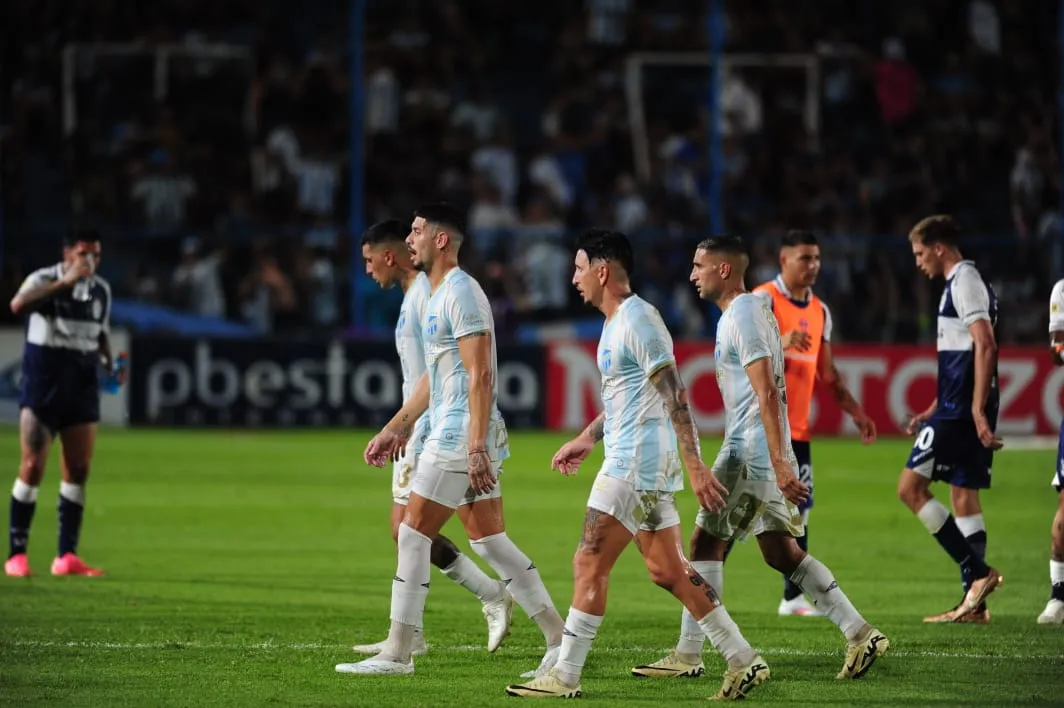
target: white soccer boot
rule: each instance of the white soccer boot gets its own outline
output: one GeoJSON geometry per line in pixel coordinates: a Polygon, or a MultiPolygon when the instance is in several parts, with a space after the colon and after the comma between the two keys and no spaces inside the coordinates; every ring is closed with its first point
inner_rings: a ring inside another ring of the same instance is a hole
{"type": "Polygon", "coordinates": [[[498,600],[483,603],[482,611],[488,626],[488,652],[492,653],[498,650],[510,632],[512,622],[514,599],[501,581],[502,594],[498,600]]]}
{"type": "Polygon", "coordinates": [[[823,616],[823,613],[814,607],[804,595],[799,595],[791,600],[781,599],[778,609],[779,616],[805,616],[816,617],[823,616]]]}
{"type": "Polygon", "coordinates": [[[637,666],[631,669],[632,676],[645,678],[700,677],[705,673],[705,667],[700,655],[682,655],[674,649],[665,657],[650,664],[637,666]]]}
{"type": "Polygon", "coordinates": [[[1037,619],[1037,624],[1064,624],[1064,602],[1056,599],[1051,599],[1037,619]]]}
{"type": "Polygon", "coordinates": [[[869,625],[862,637],[855,642],[849,643],[842,670],[837,674],[836,679],[857,679],[862,677],[871,667],[877,659],[885,654],[890,646],[889,639],[877,629],[869,625]]]}
{"type": "Polygon", "coordinates": [[[375,675],[379,676],[390,675],[409,675],[414,673],[414,665],[412,660],[406,663],[376,657],[355,663],[342,663],[335,666],[336,672],[340,673],[358,675],[375,675]]]}
{"type": "Polygon", "coordinates": [[[718,693],[709,700],[742,700],[746,698],[749,692],[769,679],[771,675],[769,668],[760,655],[756,655],[752,661],[743,667],[728,670],[724,673],[722,686],[718,693]]]}

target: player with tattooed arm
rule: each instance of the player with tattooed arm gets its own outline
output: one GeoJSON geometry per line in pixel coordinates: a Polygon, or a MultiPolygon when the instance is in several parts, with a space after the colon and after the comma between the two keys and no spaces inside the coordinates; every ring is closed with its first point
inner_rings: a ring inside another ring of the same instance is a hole
{"type": "MultiPolygon", "coordinates": [[[[744,278],[749,262],[742,239],[722,235],[701,242],[695,252],[691,277],[701,298],[714,301],[723,312],[717,327],[715,346],[716,374],[725,409],[724,443],[711,469],[726,488],[726,504],[722,509],[703,505],[698,514],[691,544],[691,562],[720,596],[723,591],[723,561],[730,541],[754,534],[766,564],[791,579],[844,634],[848,647],[839,679],[860,678],[889,647],[889,640],[860,615],[825,565],[800,548],[796,540],[804,532],[798,506],[808,495],[808,489],[796,476],[797,463],[790,442],[782,342],[778,323],[766,301],[745,289],[744,278]]],[[[655,663],[633,668],[634,675],[654,678],[698,675],[704,671],[701,654],[706,634],[703,624],[684,611],[680,641],[669,655],[655,663]]]]}
{"type": "Polygon", "coordinates": [[[585,301],[602,311],[606,318],[597,353],[604,410],[579,436],[566,444],[555,454],[551,465],[565,475],[575,474],[594,446],[603,440],[606,455],[588,500],[583,533],[574,560],[574,593],[556,666],[542,678],[506,688],[509,695],[533,698],[569,698],[581,695],[580,679],[588,653],[604,617],[610,573],[622,552],[634,540],[654,581],[682,602],[729,665],[717,699],[740,699],[770,677],[769,667],[745,639],[711,587],[694,571],[683,554],[674,494],[684,486],[681,462],[686,466],[692,487],[702,506],[713,510],[723,507],[726,490],[701,460],[698,435],[683,383],[679,377],[671,338],[657,310],[631,291],[629,280],[633,267],[632,248],[625,234],[591,229],[577,244],[573,283],[585,301]]]}

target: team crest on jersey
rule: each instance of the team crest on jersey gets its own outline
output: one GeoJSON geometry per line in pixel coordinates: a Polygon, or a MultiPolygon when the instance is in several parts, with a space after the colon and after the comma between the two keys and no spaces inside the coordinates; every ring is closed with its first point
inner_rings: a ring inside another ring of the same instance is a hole
{"type": "Polygon", "coordinates": [[[603,349],[600,360],[602,371],[609,371],[612,361],[611,349],[607,349],[603,349]]]}
{"type": "Polygon", "coordinates": [[[803,331],[807,331],[809,327],[809,323],[808,319],[800,319],[798,323],[801,330],[803,331]]]}
{"type": "Polygon", "coordinates": [[[407,313],[404,308],[400,313],[397,327],[401,330],[405,328],[406,321],[407,317],[407,313]]]}
{"type": "Polygon", "coordinates": [[[426,332],[431,336],[435,336],[438,330],[438,319],[437,315],[430,314],[427,319],[426,332]]]}

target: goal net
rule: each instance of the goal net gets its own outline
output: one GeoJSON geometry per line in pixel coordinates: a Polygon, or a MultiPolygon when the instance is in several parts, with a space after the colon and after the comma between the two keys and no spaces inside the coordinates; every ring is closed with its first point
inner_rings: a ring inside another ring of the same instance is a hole
{"type": "MultiPolygon", "coordinates": [[[[634,54],[627,59],[625,85],[627,105],[636,175],[644,183],[655,175],[655,166],[662,139],[671,133],[691,131],[696,128],[708,104],[711,60],[707,53],[671,53],[652,52],[634,54]]],[[[723,55],[720,65],[720,109],[717,117],[726,134],[732,121],[722,115],[727,108],[742,110],[754,96],[760,105],[760,119],[766,128],[775,122],[785,127],[783,134],[793,134],[799,125],[803,142],[794,149],[817,148],[819,139],[819,94],[820,74],[819,59],[813,54],[734,53],[723,55]]],[[[781,131],[771,130],[777,136],[781,131]]]]}

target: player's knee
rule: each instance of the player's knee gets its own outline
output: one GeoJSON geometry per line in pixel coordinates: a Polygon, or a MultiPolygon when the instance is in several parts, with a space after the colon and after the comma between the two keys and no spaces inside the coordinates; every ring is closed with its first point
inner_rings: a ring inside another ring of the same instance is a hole
{"type": "Polygon", "coordinates": [[[711,557],[713,553],[716,539],[699,527],[696,526],[690,540],[690,552],[689,559],[693,561],[712,560],[717,560],[711,557]]]}
{"type": "Polygon", "coordinates": [[[761,546],[764,562],[776,571],[789,576],[799,565],[804,558],[806,554],[798,545],[795,539],[791,538],[784,542],[761,546]]]}
{"type": "Polygon", "coordinates": [[[928,490],[928,484],[926,480],[915,472],[907,469],[902,475],[899,481],[897,492],[899,499],[911,509],[915,511],[927,501],[930,497],[928,490]]]}
{"type": "Polygon", "coordinates": [[[78,485],[84,485],[88,479],[90,466],[88,461],[79,460],[74,462],[67,461],[64,466],[67,479],[65,480],[70,483],[78,485]]]}
{"type": "Polygon", "coordinates": [[[44,456],[32,452],[23,455],[20,464],[19,476],[24,482],[33,486],[38,486],[43,478],[45,469],[45,460],[44,456]]]}

